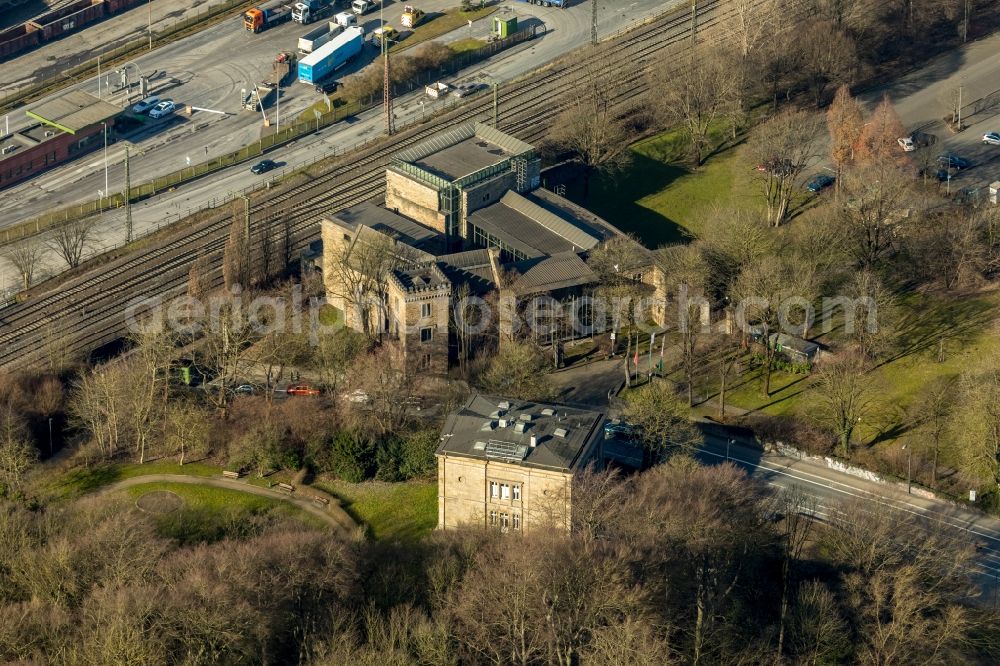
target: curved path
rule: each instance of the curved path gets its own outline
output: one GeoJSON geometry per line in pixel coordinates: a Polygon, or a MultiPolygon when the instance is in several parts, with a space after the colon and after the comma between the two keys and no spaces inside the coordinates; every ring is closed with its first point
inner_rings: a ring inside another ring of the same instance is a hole
{"type": "Polygon", "coordinates": [[[214,487],[248,493],[290,503],[323,521],[342,534],[347,535],[354,531],[357,525],[340,506],[338,499],[315,488],[299,486],[297,492],[307,492],[309,496],[316,496],[331,500],[327,506],[321,508],[304,496],[298,496],[250,484],[247,479],[231,479],[172,474],[151,474],[131,478],[113,483],[101,489],[99,493],[107,493],[149,483],[162,482],[179,483],[214,487]]]}

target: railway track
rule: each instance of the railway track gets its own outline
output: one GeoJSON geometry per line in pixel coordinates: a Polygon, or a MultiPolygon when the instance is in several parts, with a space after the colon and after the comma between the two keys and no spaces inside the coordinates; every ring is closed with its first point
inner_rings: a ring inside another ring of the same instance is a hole
{"type": "MultiPolygon", "coordinates": [[[[192,261],[205,254],[214,266],[209,280],[216,286],[223,284],[220,259],[232,222],[232,212],[222,211],[165,239],[162,243],[115,260],[88,273],[35,293],[27,301],[0,310],[0,368],[7,370],[44,363],[49,358],[81,357],[120,338],[127,332],[128,304],[144,299],[172,297],[184,293],[192,261]]],[[[311,181],[280,190],[251,207],[251,240],[256,243],[262,231],[271,235],[277,232],[288,239],[291,257],[319,237],[318,221],[325,215],[383,194],[384,190],[384,169],[391,155],[411,143],[429,137],[446,127],[472,120],[485,120],[492,114],[492,101],[483,96],[467,105],[417,127],[413,127],[344,160],[311,181]]],[[[506,88],[500,107],[501,129],[532,141],[544,135],[553,119],[572,101],[571,95],[586,74],[580,62],[565,61],[506,88]]],[[[630,31],[614,42],[614,50],[596,54],[602,65],[616,71],[624,83],[616,103],[623,107],[645,92],[645,62],[661,50],[689,38],[691,17],[688,10],[665,15],[630,31]]],[[[725,14],[716,10],[725,0],[713,0],[699,6],[699,31],[706,31],[725,14]]]]}

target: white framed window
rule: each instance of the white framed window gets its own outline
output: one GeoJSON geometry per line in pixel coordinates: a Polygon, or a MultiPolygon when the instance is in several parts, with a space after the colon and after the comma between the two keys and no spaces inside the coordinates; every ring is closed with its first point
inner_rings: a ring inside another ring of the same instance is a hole
{"type": "Polygon", "coordinates": [[[521,530],[521,518],[520,514],[514,513],[512,519],[512,525],[514,530],[521,530]]]}
{"type": "Polygon", "coordinates": [[[501,492],[501,499],[505,500],[509,500],[511,495],[510,494],[510,485],[505,483],[506,484],[501,484],[500,488],[501,492]]]}
{"type": "Polygon", "coordinates": [[[490,497],[495,499],[499,497],[499,484],[494,481],[489,481],[490,493],[490,497]]]}
{"type": "Polygon", "coordinates": [[[509,519],[509,514],[505,513],[500,513],[500,524],[501,530],[506,531],[509,527],[510,522],[509,519]]]}
{"type": "Polygon", "coordinates": [[[498,523],[498,513],[495,511],[490,511],[490,525],[495,527],[498,523]]]}
{"type": "Polygon", "coordinates": [[[421,306],[421,318],[427,318],[431,317],[432,313],[432,303],[422,303],[421,306]]]}
{"type": "Polygon", "coordinates": [[[420,343],[427,343],[431,341],[433,336],[433,329],[429,327],[425,327],[420,329],[420,343]]]}
{"type": "Polygon", "coordinates": [[[518,484],[514,484],[512,490],[512,496],[514,501],[521,501],[521,486],[518,484]]]}

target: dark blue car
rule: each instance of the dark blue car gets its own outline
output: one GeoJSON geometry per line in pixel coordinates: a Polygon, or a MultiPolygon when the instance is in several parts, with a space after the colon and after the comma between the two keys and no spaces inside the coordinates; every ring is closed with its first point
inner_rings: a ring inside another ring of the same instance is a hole
{"type": "Polygon", "coordinates": [[[968,160],[952,154],[943,154],[938,157],[937,160],[944,168],[963,169],[970,168],[973,164],[968,160]]]}
{"type": "Polygon", "coordinates": [[[813,176],[809,181],[806,186],[809,191],[814,193],[818,193],[827,187],[831,186],[835,182],[835,178],[830,175],[821,173],[813,176]]]}

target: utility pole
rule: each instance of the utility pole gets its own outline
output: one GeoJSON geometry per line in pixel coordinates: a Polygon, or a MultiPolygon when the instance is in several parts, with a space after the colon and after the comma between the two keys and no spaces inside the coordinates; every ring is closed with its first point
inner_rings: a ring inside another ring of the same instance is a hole
{"type": "Polygon", "coordinates": [[[245,281],[249,284],[250,268],[251,270],[250,259],[250,198],[246,195],[240,195],[244,202],[244,245],[241,260],[242,265],[241,276],[241,281],[245,281]]]}
{"type": "Polygon", "coordinates": [[[148,20],[148,30],[149,50],[152,50],[152,43],[151,20],[151,0],[147,0],[148,20]]]}
{"type": "Polygon", "coordinates": [[[499,82],[495,81],[493,83],[493,125],[494,129],[498,129],[498,90],[499,82]]]}
{"type": "Polygon", "coordinates": [[[384,29],[386,26],[382,16],[384,2],[380,1],[379,5],[380,9],[380,26],[384,31],[380,35],[380,41],[381,51],[384,62],[384,70],[383,74],[384,82],[383,96],[384,102],[384,111],[386,132],[388,136],[393,136],[394,129],[390,77],[390,70],[388,40],[386,35],[384,29]]]}
{"type": "Polygon", "coordinates": [[[962,104],[963,86],[959,85],[958,105],[958,109],[957,130],[961,132],[962,126],[962,121],[961,117],[962,109],[962,104]]]}
{"type": "Polygon", "coordinates": [[[131,212],[130,181],[130,169],[128,148],[126,145],[125,150],[125,188],[124,192],[126,221],[126,237],[127,243],[131,243],[134,237],[133,230],[133,224],[131,212]]]}
{"type": "Polygon", "coordinates": [[[597,18],[597,6],[598,0],[592,0],[591,32],[591,40],[592,46],[596,46],[598,42],[598,34],[597,29],[598,25],[597,18]]]}

